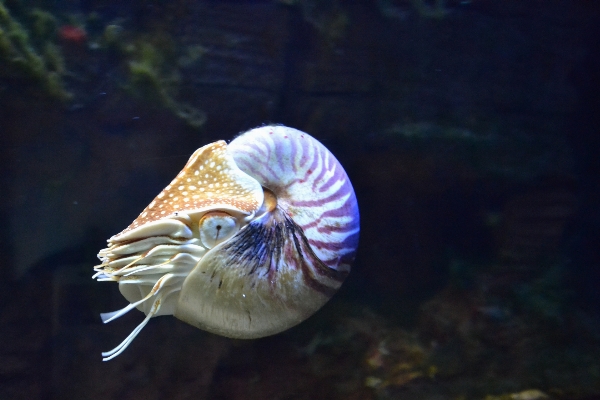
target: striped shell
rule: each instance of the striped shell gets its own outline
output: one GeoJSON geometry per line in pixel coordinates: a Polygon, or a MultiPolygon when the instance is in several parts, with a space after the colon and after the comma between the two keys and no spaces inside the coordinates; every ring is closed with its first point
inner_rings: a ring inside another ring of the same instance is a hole
{"type": "Polygon", "coordinates": [[[306,133],[283,126],[265,126],[245,132],[229,144],[219,141],[198,149],[175,179],[153,200],[133,223],[122,232],[109,239],[107,248],[100,251],[101,265],[95,267],[98,281],[118,281],[120,290],[130,304],[121,310],[100,315],[106,323],[137,307],[146,314],[145,320],[116,348],[103,354],[105,361],[115,357],[124,350],[153,316],[172,315],[198,328],[232,338],[257,338],[278,333],[299,323],[314,313],[336,292],[349,272],[356,250],[359,232],[359,213],[352,185],[341,165],[323,145],[306,133]]]}

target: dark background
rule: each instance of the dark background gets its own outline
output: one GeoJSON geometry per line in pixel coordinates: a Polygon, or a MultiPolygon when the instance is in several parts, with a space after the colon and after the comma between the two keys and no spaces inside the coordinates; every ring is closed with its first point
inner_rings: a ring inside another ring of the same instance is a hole
{"type": "Polygon", "coordinates": [[[590,399],[600,395],[600,253],[600,191],[598,185],[600,137],[600,6],[595,1],[313,1],[305,0],[238,2],[180,1],[3,1],[0,19],[0,201],[1,303],[0,398],[105,398],[416,399],[495,398],[528,390],[529,398],[590,399]],[[279,336],[253,341],[234,341],[198,331],[173,318],[156,318],[123,354],[107,364],[100,361],[100,352],[116,346],[143,317],[135,312],[104,327],[97,315],[125,305],[115,285],[97,283],[90,278],[106,239],[125,228],[180,170],[193,150],[214,140],[225,139],[264,123],[280,123],[306,131],[324,143],[343,164],[354,185],[361,212],[361,242],[352,273],[334,299],[308,321],[279,336]]]}

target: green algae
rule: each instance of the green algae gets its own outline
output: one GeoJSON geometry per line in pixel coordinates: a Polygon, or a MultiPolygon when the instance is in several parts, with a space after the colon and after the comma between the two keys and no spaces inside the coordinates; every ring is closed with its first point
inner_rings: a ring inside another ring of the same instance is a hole
{"type": "Polygon", "coordinates": [[[39,9],[35,9],[31,11],[30,16],[32,20],[32,29],[31,33],[38,38],[45,38],[50,37],[55,34],[58,26],[58,21],[54,15],[46,11],[39,9]]]}
{"type": "Polygon", "coordinates": [[[175,65],[166,61],[174,59],[173,55],[174,51],[170,40],[161,40],[154,43],[146,40],[141,40],[127,49],[131,55],[128,63],[129,79],[128,89],[133,95],[147,99],[156,100],[193,128],[199,128],[206,122],[206,116],[204,112],[190,105],[175,99],[181,82],[181,77],[179,71],[175,65]]]}
{"type": "MultiPolygon", "coordinates": [[[[30,33],[10,12],[3,2],[0,2],[0,60],[8,65],[8,71],[1,71],[3,75],[24,77],[37,81],[49,96],[63,100],[69,100],[72,96],[66,89],[62,77],[65,72],[63,58],[58,48],[46,45],[41,53],[34,45],[30,33]]],[[[34,35],[47,35],[55,26],[55,20],[48,13],[35,9],[31,12],[34,22],[34,35]]]]}
{"type": "MultiPolygon", "coordinates": [[[[189,125],[196,128],[202,126],[206,120],[205,112],[176,99],[182,82],[180,68],[190,67],[201,58],[205,51],[200,45],[182,49],[185,55],[178,64],[176,41],[166,34],[151,36],[128,32],[116,22],[105,26],[102,33],[96,37],[90,38],[89,48],[101,56],[110,53],[117,56],[118,62],[127,72],[127,78],[121,87],[132,96],[155,102],[166,108],[189,125]]],[[[58,18],[50,12],[37,8],[25,13],[21,12],[18,19],[6,5],[4,1],[0,0],[0,62],[7,67],[0,69],[0,77],[9,78],[27,79],[39,86],[45,95],[65,101],[71,100],[74,96],[65,87],[64,77],[71,76],[63,53],[65,49],[57,43],[57,34],[60,24],[58,18]]],[[[71,17],[66,19],[73,25],[81,25],[71,17]]],[[[91,14],[90,21],[98,23],[91,14]]]]}
{"type": "Polygon", "coordinates": [[[202,58],[206,50],[202,45],[192,45],[185,48],[179,48],[178,43],[171,35],[164,33],[159,33],[152,35],[138,34],[127,30],[115,21],[104,27],[103,31],[96,41],[94,45],[99,51],[112,52],[117,55],[118,61],[127,73],[127,78],[121,86],[130,96],[160,105],[167,109],[191,127],[198,128],[205,124],[206,118],[205,113],[189,104],[178,100],[179,90],[182,84],[181,69],[192,66],[202,58]]]}
{"type": "Polygon", "coordinates": [[[445,0],[435,0],[434,4],[430,5],[424,0],[411,0],[411,4],[421,17],[429,18],[438,19],[444,18],[447,14],[447,10],[445,8],[445,0]]]}

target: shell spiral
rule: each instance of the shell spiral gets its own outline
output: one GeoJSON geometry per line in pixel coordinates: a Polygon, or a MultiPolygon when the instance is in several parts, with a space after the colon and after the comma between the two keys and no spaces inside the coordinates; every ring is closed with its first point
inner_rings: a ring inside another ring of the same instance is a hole
{"type": "Polygon", "coordinates": [[[103,354],[107,360],[121,354],[152,316],[172,315],[196,327],[224,336],[236,338],[256,338],[275,334],[299,323],[317,311],[338,289],[349,272],[354,258],[359,236],[359,212],[353,188],[342,166],[324,146],[306,133],[283,126],[265,126],[245,132],[227,145],[220,140],[197,150],[180,173],[128,228],[109,239],[109,246],[98,254],[103,263],[95,268],[98,281],[117,281],[121,292],[130,304],[121,310],[101,315],[106,323],[137,307],[146,314],[146,319],[115,349],[103,354]]]}
{"type": "Polygon", "coordinates": [[[336,270],[349,272],[358,242],[359,224],[357,201],[350,181],[341,165],[329,150],[314,138],[298,130],[282,126],[268,126],[251,130],[230,143],[229,148],[238,166],[245,172],[259,181],[262,186],[268,188],[276,194],[280,207],[285,210],[302,229],[317,257],[329,267],[336,270]]]}

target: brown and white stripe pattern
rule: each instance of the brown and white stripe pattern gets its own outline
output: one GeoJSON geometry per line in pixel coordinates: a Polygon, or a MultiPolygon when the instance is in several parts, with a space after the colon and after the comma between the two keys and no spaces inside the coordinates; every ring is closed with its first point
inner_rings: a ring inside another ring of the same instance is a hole
{"type": "Polygon", "coordinates": [[[359,212],[353,188],[347,175],[339,162],[322,144],[304,132],[284,126],[265,126],[245,133],[231,142],[227,148],[240,169],[256,179],[261,185],[276,193],[279,205],[303,231],[316,256],[328,267],[341,271],[349,271],[357,247],[359,231],[359,212]]]}

